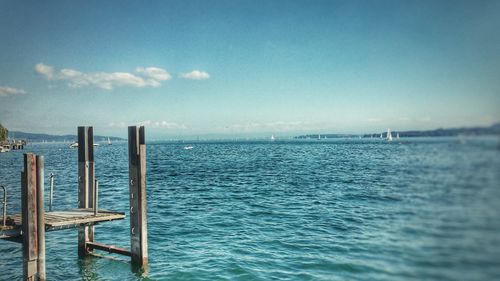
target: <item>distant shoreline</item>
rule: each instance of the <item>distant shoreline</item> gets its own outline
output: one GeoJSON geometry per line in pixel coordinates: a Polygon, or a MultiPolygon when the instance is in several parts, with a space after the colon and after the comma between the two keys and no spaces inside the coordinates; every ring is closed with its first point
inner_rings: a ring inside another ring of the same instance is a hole
{"type": "MultiPolygon", "coordinates": [[[[451,128],[445,129],[441,128],[432,130],[418,130],[396,131],[392,131],[393,138],[397,133],[401,137],[440,137],[466,135],[500,135],[500,122],[488,127],[473,127],[451,128]]],[[[358,135],[354,134],[311,134],[296,136],[295,139],[321,139],[354,137],[371,138],[381,138],[379,137],[386,138],[387,136],[387,132],[377,132],[379,133],[361,134],[358,135]]]]}

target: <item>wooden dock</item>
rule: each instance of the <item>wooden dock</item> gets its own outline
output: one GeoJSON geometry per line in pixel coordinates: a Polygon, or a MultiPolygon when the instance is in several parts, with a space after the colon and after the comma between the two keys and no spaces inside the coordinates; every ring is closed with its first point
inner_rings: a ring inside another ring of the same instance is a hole
{"type": "MultiPolygon", "coordinates": [[[[116,220],[120,220],[125,218],[125,213],[121,212],[116,212],[104,210],[98,210],[98,212],[95,216],[93,209],[73,209],[75,210],[61,211],[45,212],[45,232],[71,228],[76,228],[82,225],[93,225],[98,223],[116,220]]],[[[8,224],[5,226],[0,225],[0,239],[6,239],[15,241],[22,236],[22,214],[16,214],[7,217],[8,224]]],[[[18,242],[23,242],[19,240],[18,242]]]]}
{"type": "Polygon", "coordinates": [[[45,265],[45,232],[71,228],[78,228],[78,254],[81,259],[93,253],[94,249],[127,256],[131,258],[132,270],[144,269],[148,263],[147,238],[146,177],[146,151],[144,127],[130,126],[128,130],[129,142],[128,148],[129,154],[129,189],[130,217],[130,250],[103,244],[94,241],[94,226],[97,224],[125,218],[125,213],[98,209],[98,183],[95,172],[94,163],[93,127],[78,127],[78,208],[71,210],[45,212],[44,203],[44,157],[30,153],[24,153],[24,169],[21,173],[21,213],[8,216],[6,212],[6,189],[2,186],[4,193],[2,222],[0,226],[0,239],[22,243],[23,249],[23,280],[46,280],[45,265]]]}

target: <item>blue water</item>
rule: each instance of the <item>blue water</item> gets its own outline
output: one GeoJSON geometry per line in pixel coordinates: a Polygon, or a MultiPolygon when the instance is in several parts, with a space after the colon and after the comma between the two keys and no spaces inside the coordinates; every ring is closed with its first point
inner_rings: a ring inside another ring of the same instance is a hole
{"type": "MultiPolygon", "coordinates": [[[[90,257],[79,261],[77,255],[77,231],[73,229],[47,233],[47,280],[360,280],[498,280],[500,273],[500,152],[497,138],[474,138],[461,145],[451,138],[410,139],[406,143],[363,140],[348,140],[297,142],[255,142],[193,143],[194,149],[183,150],[185,144],[153,142],[147,145],[147,192],[150,266],[145,274],[132,273],[127,258],[116,256],[112,259],[90,257]]],[[[128,210],[128,168],[126,143],[116,143],[111,146],[102,145],[95,150],[96,174],[100,182],[100,207],[124,212],[128,210]]],[[[77,207],[77,154],[66,144],[32,144],[25,150],[45,155],[45,174],[56,173],[54,209],[60,210],[77,207]]],[[[0,154],[0,183],[9,187],[8,211],[12,213],[19,211],[20,173],[22,169],[22,150],[0,154]]],[[[0,240],[0,280],[20,280],[22,275],[22,252],[20,244],[0,240]]],[[[122,220],[96,226],[96,241],[129,248],[129,220],[122,220]]]]}

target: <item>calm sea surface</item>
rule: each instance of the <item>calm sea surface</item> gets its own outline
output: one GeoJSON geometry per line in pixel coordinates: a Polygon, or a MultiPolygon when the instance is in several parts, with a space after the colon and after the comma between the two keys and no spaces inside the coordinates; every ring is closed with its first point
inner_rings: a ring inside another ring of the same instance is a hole
{"type": "MultiPolygon", "coordinates": [[[[410,139],[403,143],[362,140],[311,141],[307,142],[256,142],[192,143],[193,150],[182,149],[187,144],[154,142],[147,145],[147,192],[150,266],[146,278],[132,273],[127,258],[116,256],[112,259],[90,257],[80,261],[77,256],[77,231],[73,229],[46,233],[47,280],[229,280],[494,280],[500,278],[500,151],[497,137],[471,139],[465,144],[460,144],[453,138],[410,139]]],[[[20,207],[20,176],[23,152],[34,152],[45,156],[45,174],[55,173],[54,209],[60,210],[77,207],[77,153],[66,144],[31,144],[24,150],[0,154],[0,184],[8,186],[8,213],[18,212],[20,207]]],[[[96,175],[100,182],[99,207],[128,212],[128,164],[126,143],[115,143],[111,146],[103,144],[95,150],[96,175]]],[[[22,252],[20,244],[0,240],[0,280],[20,280],[22,275],[22,252]]],[[[96,226],[96,241],[129,248],[129,223],[128,219],[96,226]]]]}

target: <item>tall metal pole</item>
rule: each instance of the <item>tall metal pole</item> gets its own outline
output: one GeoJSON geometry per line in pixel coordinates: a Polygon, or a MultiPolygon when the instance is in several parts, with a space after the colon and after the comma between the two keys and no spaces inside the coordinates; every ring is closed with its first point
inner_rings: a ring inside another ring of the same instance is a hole
{"type": "Polygon", "coordinates": [[[136,267],[145,267],[148,263],[147,236],[146,188],[146,151],[144,126],[139,127],[131,125],[128,129],[129,153],[129,181],[130,203],[130,221],[131,251],[132,265],[136,267]]]}
{"type": "MultiPolygon", "coordinates": [[[[79,186],[78,195],[78,207],[87,209],[93,207],[94,181],[94,168],[93,133],[93,127],[78,127],[78,188],[79,186]]],[[[82,226],[79,228],[78,243],[78,253],[81,258],[88,254],[91,250],[86,247],[86,242],[93,242],[94,234],[94,225],[90,226],[82,226]]]]}
{"type": "Polygon", "coordinates": [[[53,196],[54,180],[54,175],[52,172],[50,175],[50,188],[49,207],[49,211],[52,211],[53,201],[53,196]]]}

